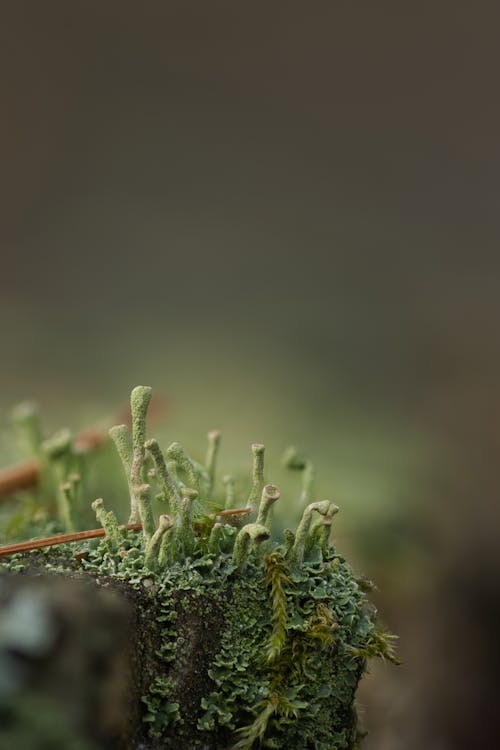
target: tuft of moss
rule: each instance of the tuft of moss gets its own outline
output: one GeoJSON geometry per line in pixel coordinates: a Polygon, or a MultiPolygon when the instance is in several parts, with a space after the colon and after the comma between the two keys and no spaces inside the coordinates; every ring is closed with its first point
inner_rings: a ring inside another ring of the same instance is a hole
{"type": "MultiPolygon", "coordinates": [[[[65,574],[76,569],[102,583],[125,585],[141,593],[138,618],[134,684],[140,692],[141,723],[128,747],[248,750],[258,747],[309,750],[352,750],[360,738],[354,701],[358,683],[372,656],[394,660],[393,637],[378,629],[364,588],[331,543],[332,520],[339,508],[328,500],[311,501],[313,471],[310,462],[291,450],[286,459],[290,468],[303,471],[302,497],[307,503],[296,533],[286,529],[283,539],[270,538],[270,508],[281,497],[277,487],[264,482],[264,445],[252,445],[253,465],[247,506],[236,509],[232,482],[225,477],[224,497],[216,496],[216,463],[220,440],[218,431],[209,433],[206,463],[201,465],[187,455],[180,443],[173,443],[164,454],[156,440],[146,439],[146,415],[152,389],[140,386],[132,391],[132,434],[122,425],[111,429],[128,481],[131,519],[140,519],[143,533],[127,531],[98,499],[92,506],[107,535],[103,541],[81,543],[75,560],[75,546],[65,545],[43,554],[46,569],[65,574]]],[[[28,556],[11,558],[3,567],[19,572],[29,560],[28,556]]],[[[73,513],[71,492],[66,493],[66,515],[73,513]]]]}

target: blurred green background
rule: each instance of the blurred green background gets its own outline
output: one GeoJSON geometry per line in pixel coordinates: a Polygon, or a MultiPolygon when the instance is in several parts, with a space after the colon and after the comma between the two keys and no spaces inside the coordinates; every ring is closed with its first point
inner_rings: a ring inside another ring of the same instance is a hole
{"type": "Polygon", "coordinates": [[[246,469],[250,441],[267,443],[269,479],[282,478],[278,458],[289,443],[299,444],[316,461],[319,495],[331,497],[343,508],[337,523],[338,546],[380,586],[377,598],[388,626],[399,633],[404,668],[380,667],[363,688],[369,750],[441,750],[490,746],[496,712],[496,663],[489,650],[498,625],[498,473],[500,369],[499,319],[498,190],[500,108],[497,95],[499,10],[494,2],[344,3],[104,2],[3,2],[0,27],[1,117],[0,122],[0,399],[2,464],[20,458],[7,430],[9,407],[28,396],[40,404],[48,431],[64,425],[78,430],[122,408],[132,385],[146,383],[169,400],[165,420],[153,430],[161,439],[179,439],[196,454],[204,450],[205,431],[216,426],[224,431],[223,468],[246,469]]]}

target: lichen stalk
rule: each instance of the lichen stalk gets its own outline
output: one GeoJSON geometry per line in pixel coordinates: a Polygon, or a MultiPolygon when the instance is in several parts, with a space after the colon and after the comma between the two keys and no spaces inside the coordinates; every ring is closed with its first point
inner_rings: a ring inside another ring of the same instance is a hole
{"type": "Polygon", "coordinates": [[[134,488],[134,495],[137,499],[138,509],[141,523],[142,523],[144,538],[148,543],[155,531],[155,524],[151,500],[151,488],[150,484],[144,483],[134,488]]]}
{"type": "Polygon", "coordinates": [[[265,447],[263,444],[255,443],[251,446],[253,459],[252,474],[252,485],[247,504],[253,507],[255,507],[261,495],[264,484],[264,457],[265,447]]]}
{"type": "Polygon", "coordinates": [[[132,453],[133,449],[132,444],[132,437],[129,429],[126,425],[122,424],[120,425],[115,425],[109,429],[109,434],[115,446],[122,463],[123,468],[128,481],[130,482],[130,477],[132,465],[132,453]]]}
{"type": "Polygon", "coordinates": [[[115,546],[119,546],[122,540],[122,533],[115,515],[112,511],[106,511],[102,497],[94,500],[91,506],[95,513],[97,520],[101,525],[106,533],[106,537],[111,544],[115,546]]]}
{"type": "Polygon", "coordinates": [[[72,436],[69,430],[63,429],[41,444],[40,448],[42,455],[45,490],[52,490],[55,494],[58,519],[65,530],[69,532],[74,531],[74,525],[72,515],[71,503],[66,494],[67,490],[63,490],[62,486],[66,484],[72,460],[71,446],[72,442],[72,436]]]}
{"type": "Polygon", "coordinates": [[[208,553],[216,555],[220,552],[220,541],[222,537],[223,531],[223,524],[217,521],[216,521],[211,530],[208,542],[208,553]]]}
{"type": "Polygon", "coordinates": [[[195,537],[192,525],[192,507],[193,503],[198,497],[198,492],[192,488],[184,487],[182,493],[180,524],[178,530],[178,537],[182,549],[185,556],[190,556],[193,551],[195,543],[195,537]]]}
{"type": "Polygon", "coordinates": [[[265,526],[256,523],[252,523],[246,525],[241,529],[236,538],[233,551],[233,562],[238,567],[242,566],[248,553],[249,547],[251,541],[258,544],[270,538],[270,532],[265,526]]]}
{"type": "Polygon", "coordinates": [[[73,511],[75,498],[75,494],[72,483],[68,481],[60,484],[58,495],[57,494],[59,512],[59,516],[65,530],[69,533],[74,531],[75,527],[73,517],[73,511]]]}
{"type": "Polygon", "coordinates": [[[224,475],[222,480],[225,490],[225,508],[230,510],[233,506],[235,501],[235,482],[234,478],[230,475],[224,475]]]}
{"type": "Polygon", "coordinates": [[[109,431],[110,436],[120,457],[129,488],[130,504],[130,510],[129,523],[136,523],[139,519],[139,514],[137,500],[134,493],[134,485],[131,474],[132,470],[133,448],[132,436],[129,429],[125,424],[112,426],[109,431]]]}
{"type": "Polygon", "coordinates": [[[167,455],[168,459],[175,461],[178,467],[185,475],[190,486],[199,492],[206,489],[208,482],[208,476],[204,468],[192,460],[185,452],[182,446],[179,442],[173,442],[167,450],[167,455]]]}
{"type": "Polygon", "coordinates": [[[155,464],[156,471],[156,475],[159,481],[160,487],[164,494],[169,507],[169,512],[175,516],[179,516],[181,501],[181,496],[178,490],[178,487],[168,468],[162,451],[156,439],[150,439],[144,445],[151,455],[155,464]]]}
{"type": "Polygon", "coordinates": [[[11,414],[12,420],[19,430],[23,441],[31,455],[36,456],[40,456],[40,447],[43,440],[38,408],[36,404],[32,402],[25,402],[20,404],[13,409],[11,414]]]}
{"type": "Polygon", "coordinates": [[[292,550],[291,557],[294,564],[301,564],[303,560],[308,535],[314,513],[316,512],[322,515],[326,515],[331,505],[330,501],[326,500],[310,503],[304,510],[303,515],[296,532],[295,541],[292,550]]]}
{"type": "Polygon", "coordinates": [[[209,497],[213,494],[215,483],[215,476],[218,453],[219,451],[222,435],[219,430],[212,430],[207,434],[208,441],[208,445],[205,465],[208,481],[206,490],[209,497]]]}
{"type": "Polygon", "coordinates": [[[160,552],[163,538],[172,527],[174,522],[170,515],[165,514],[159,515],[158,526],[148,543],[145,552],[145,562],[146,566],[153,570],[157,568],[163,560],[163,554],[160,562],[160,552]]]}
{"type": "Polygon", "coordinates": [[[273,505],[280,497],[281,493],[277,486],[270,484],[264,486],[262,491],[260,504],[256,523],[264,526],[269,527],[270,515],[271,509],[273,505]]]}
{"type": "Polygon", "coordinates": [[[299,502],[302,507],[310,503],[313,496],[315,477],[315,469],[313,463],[294,446],[288,448],[283,457],[283,463],[287,468],[300,471],[302,475],[302,481],[301,492],[299,502]]]}
{"type": "Polygon", "coordinates": [[[132,455],[131,478],[132,483],[137,486],[141,484],[144,478],[142,473],[145,455],[146,425],[146,419],[147,411],[152,395],[152,389],[148,386],[137,386],[132,390],[131,397],[132,431],[132,446],[133,450],[132,455]]]}
{"type": "Polygon", "coordinates": [[[284,552],[286,559],[290,558],[292,550],[295,540],[295,533],[291,529],[287,528],[283,531],[284,538],[284,542],[285,552],[284,552]]]}

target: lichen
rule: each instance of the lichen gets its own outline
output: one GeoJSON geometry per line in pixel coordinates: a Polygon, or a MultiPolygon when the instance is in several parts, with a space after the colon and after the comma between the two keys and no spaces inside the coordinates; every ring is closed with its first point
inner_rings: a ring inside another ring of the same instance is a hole
{"type": "MultiPolygon", "coordinates": [[[[296,532],[285,530],[282,540],[270,538],[270,507],[281,498],[278,487],[264,482],[264,445],[252,444],[253,466],[247,505],[241,509],[235,508],[234,484],[230,477],[223,478],[224,496],[216,496],[216,463],[221,437],[217,431],[209,432],[207,458],[203,465],[190,458],[179,443],[172,443],[164,454],[156,440],[146,438],[146,413],[152,390],[141,385],[131,393],[132,435],[123,424],[110,430],[126,473],[130,498],[130,518],[142,522],[142,533],[127,531],[99,499],[92,504],[98,520],[106,531],[105,540],[81,544],[75,561],[75,548],[66,544],[42,554],[46,568],[66,574],[75,568],[99,581],[120,581],[148,596],[140,611],[141,634],[154,658],[136,661],[137,684],[145,687],[141,699],[143,728],[136,738],[141,747],[250,750],[257,747],[309,750],[351,750],[359,739],[354,701],[356,688],[370,658],[378,656],[395,660],[392,637],[377,629],[364,589],[345,560],[330,543],[333,518],[339,508],[329,500],[312,501],[313,465],[294,451],[288,452],[287,465],[303,472],[302,497],[307,504],[296,532]]],[[[19,570],[30,556],[11,558],[6,567],[19,570]]],[[[65,495],[70,515],[72,496],[69,490],[65,495]]]]}

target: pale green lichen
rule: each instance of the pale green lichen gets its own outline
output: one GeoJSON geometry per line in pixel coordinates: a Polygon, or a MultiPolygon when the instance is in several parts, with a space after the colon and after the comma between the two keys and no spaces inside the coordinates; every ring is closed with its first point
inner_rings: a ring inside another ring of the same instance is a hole
{"type": "Polygon", "coordinates": [[[169,513],[178,514],[181,506],[181,497],[177,483],[169,471],[162,451],[156,439],[150,439],[144,444],[151,455],[155,464],[156,472],[159,482],[160,489],[169,508],[169,513]]]}
{"type": "Polygon", "coordinates": [[[315,471],[314,466],[310,460],[302,454],[294,445],[288,448],[283,457],[282,462],[284,466],[290,469],[297,470],[302,472],[302,489],[300,497],[300,503],[302,506],[310,503],[314,492],[315,471]]]}
{"type": "Polygon", "coordinates": [[[127,480],[130,484],[130,479],[132,455],[133,450],[132,443],[132,437],[129,429],[125,424],[113,426],[109,431],[109,434],[114,443],[122,463],[127,480]]]}
{"type": "Polygon", "coordinates": [[[258,523],[251,523],[246,525],[242,528],[237,536],[234,544],[233,559],[236,567],[241,567],[244,563],[250,547],[251,542],[258,544],[270,538],[270,532],[266,527],[258,523]]]}
{"type": "Polygon", "coordinates": [[[213,430],[208,433],[208,446],[205,464],[208,477],[207,490],[207,494],[210,498],[214,490],[217,458],[221,441],[221,432],[217,430],[213,430]]]}
{"type": "Polygon", "coordinates": [[[265,448],[263,444],[254,443],[251,447],[253,457],[252,478],[252,487],[248,498],[247,505],[254,508],[259,499],[264,485],[264,456],[265,448]]]}
{"type": "MultiPolygon", "coordinates": [[[[173,527],[173,519],[168,515],[164,514],[159,516],[158,523],[158,527],[151,537],[146,547],[145,554],[145,565],[154,569],[156,567],[160,564],[160,552],[163,540],[168,531],[173,527]]],[[[165,551],[162,556],[162,560],[165,553],[165,551]]]]}
{"type": "MultiPolygon", "coordinates": [[[[226,475],[222,482],[222,497],[218,495],[215,468],[221,433],[209,432],[209,446],[204,466],[190,458],[179,443],[172,443],[164,455],[156,439],[146,440],[146,413],[152,391],[143,385],[132,392],[132,435],[124,425],[110,430],[129,482],[131,518],[141,519],[143,533],[126,532],[99,499],[92,505],[107,535],[101,543],[84,543],[80,565],[89,574],[125,582],[143,594],[148,583],[148,602],[140,612],[141,634],[155,644],[154,661],[137,667],[146,671],[147,685],[142,699],[145,733],[137,746],[147,747],[146,734],[163,748],[250,750],[259,746],[278,749],[353,750],[359,736],[354,705],[355,690],[369,658],[376,656],[395,660],[392,636],[376,629],[364,591],[347,564],[330,543],[332,520],[339,508],[329,500],[311,502],[313,465],[294,450],[288,453],[287,466],[302,471],[303,484],[300,496],[308,502],[296,531],[285,529],[283,542],[271,539],[270,514],[281,493],[276,485],[264,483],[264,445],[252,444],[253,468],[247,508],[235,509],[235,481],[226,475]],[[156,504],[169,512],[156,514],[156,504]]],[[[74,550],[65,545],[47,563],[58,571],[67,569],[74,550]]]]}
{"type": "Polygon", "coordinates": [[[34,456],[40,456],[41,452],[41,445],[43,441],[43,436],[38,408],[36,404],[32,402],[23,402],[15,407],[11,413],[12,422],[16,427],[19,433],[21,441],[26,448],[28,453],[34,456]]]}
{"type": "Polygon", "coordinates": [[[275,485],[269,484],[263,487],[260,504],[256,523],[269,528],[270,516],[271,509],[274,503],[279,499],[281,494],[279,489],[275,485]]]}
{"type": "Polygon", "coordinates": [[[105,511],[104,502],[102,498],[98,498],[92,502],[92,508],[96,515],[97,520],[103,528],[106,534],[107,539],[115,548],[119,547],[123,540],[123,536],[119,528],[119,524],[115,515],[112,511],[105,511]]]}

